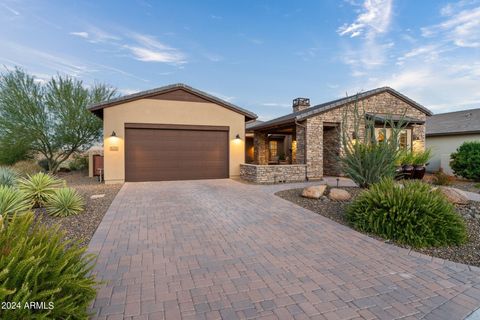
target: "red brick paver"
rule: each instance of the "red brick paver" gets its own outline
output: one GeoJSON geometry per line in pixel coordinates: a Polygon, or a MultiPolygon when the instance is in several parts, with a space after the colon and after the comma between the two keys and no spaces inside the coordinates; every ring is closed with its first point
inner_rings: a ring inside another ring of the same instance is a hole
{"type": "Polygon", "coordinates": [[[480,269],[431,258],[375,240],[274,196],[273,191],[290,186],[260,186],[244,184],[230,180],[189,181],[125,184],[112,204],[90,243],[89,251],[100,254],[95,272],[100,280],[105,281],[91,310],[96,319],[244,319],[394,319],[399,318],[462,319],[480,306],[480,269]]]}

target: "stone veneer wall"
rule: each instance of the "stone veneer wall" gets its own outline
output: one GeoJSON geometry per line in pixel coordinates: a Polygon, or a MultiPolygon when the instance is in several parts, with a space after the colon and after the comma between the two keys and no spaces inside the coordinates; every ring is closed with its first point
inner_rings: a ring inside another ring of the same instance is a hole
{"type": "Polygon", "coordinates": [[[340,127],[330,127],[328,128],[324,126],[323,139],[323,174],[327,176],[337,176],[341,175],[341,164],[339,160],[340,151],[342,143],[340,133],[340,127]]]}
{"type": "Polygon", "coordinates": [[[244,164],[240,164],[240,177],[245,180],[251,182],[263,184],[277,183],[282,182],[297,182],[306,180],[306,165],[264,165],[244,164]]]}
{"type": "MultiPolygon", "coordinates": [[[[340,107],[307,119],[304,123],[306,122],[306,137],[305,141],[306,153],[307,175],[309,179],[321,178],[323,174],[323,124],[324,122],[341,124],[345,110],[353,110],[353,103],[340,107]]],[[[399,115],[404,115],[425,121],[427,116],[424,113],[388,92],[384,92],[359,101],[358,100],[359,111],[362,112],[386,114],[399,115]]],[[[412,125],[412,133],[418,137],[419,141],[414,142],[414,150],[420,150],[424,149],[425,141],[425,125],[412,125]]],[[[353,127],[353,112],[352,117],[348,117],[349,120],[345,126],[348,131],[348,135],[352,135],[353,127]]],[[[301,136],[297,131],[297,159],[301,147],[298,140],[301,136]]],[[[361,131],[358,136],[362,137],[365,124],[360,125],[361,131]]],[[[340,129],[339,139],[341,139],[342,134],[340,129]]],[[[342,148],[339,153],[342,154],[342,148]]]]}

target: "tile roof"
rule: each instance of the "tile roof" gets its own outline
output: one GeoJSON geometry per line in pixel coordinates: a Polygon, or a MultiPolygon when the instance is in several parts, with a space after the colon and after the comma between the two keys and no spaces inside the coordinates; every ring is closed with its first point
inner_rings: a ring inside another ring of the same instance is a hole
{"type": "Polygon", "coordinates": [[[475,109],[464,110],[434,115],[427,119],[426,126],[426,135],[429,136],[452,135],[459,134],[480,133],[480,108],[475,109]]]}
{"type": "Polygon", "coordinates": [[[182,89],[186,91],[197,95],[205,99],[223,106],[246,116],[249,120],[258,118],[256,114],[233,104],[229,102],[209,94],[200,90],[194,88],[182,83],[178,83],[161,87],[123,96],[99,103],[89,106],[88,109],[93,112],[97,114],[103,110],[104,108],[120,104],[127,102],[141,99],[150,97],[159,94],[171,91],[178,89],[182,89]]]}
{"type": "Polygon", "coordinates": [[[288,114],[284,116],[267,121],[251,127],[254,130],[272,127],[292,122],[296,120],[300,121],[310,117],[330,110],[352,102],[358,99],[362,99],[385,92],[388,92],[397,97],[403,100],[419,110],[430,116],[433,114],[430,110],[395,90],[389,87],[382,87],[343,98],[338,99],[310,107],[306,109],[288,114]]]}

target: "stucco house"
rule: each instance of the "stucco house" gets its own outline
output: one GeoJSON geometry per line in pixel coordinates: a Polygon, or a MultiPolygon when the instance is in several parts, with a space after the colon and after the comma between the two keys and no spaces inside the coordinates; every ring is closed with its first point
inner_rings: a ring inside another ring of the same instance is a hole
{"type": "MultiPolygon", "coordinates": [[[[270,183],[319,179],[326,175],[336,176],[341,174],[338,157],[342,153],[341,130],[344,117],[353,117],[353,104],[357,101],[360,107],[365,110],[365,115],[376,123],[375,135],[379,140],[389,136],[389,129],[384,130],[384,124],[389,118],[397,121],[401,118],[407,121],[407,125],[400,135],[400,143],[403,148],[415,151],[425,149],[425,123],[427,116],[431,116],[432,112],[420,104],[391,88],[383,87],[352,96],[312,106],[308,98],[298,98],[293,100],[293,108],[292,113],[269,121],[253,123],[247,127],[246,148],[246,158],[250,158],[253,151],[253,162],[241,165],[241,177],[246,180],[259,183],[270,183]]],[[[350,120],[347,134],[355,139],[352,124],[350,120]]]]}
{"type": "Polygon", "coordinates": [[[176,84],[125,96],[91,106],[89,110],[102,119],[104,136],[103,147],[103,174],[106,183],[121,183],[125,181],[146,181],[224,178],[240,176],[240,165],[245,161],[245,123],[256,118],[255,114],[221,99],[184,84],[176,84]]]}
{"type": "Polygon", "coordinates": [[[480,108],[477,109],[465,110],[432,115],[427,121],[426,142],[426,146],[432,149],[433,157],[426,169],[432,172],[438,171],[440,168],[447,174],[452,175],[454,174],[450,166],[450,155],[462,144],[467,141],[480,141],[480,108]]]}

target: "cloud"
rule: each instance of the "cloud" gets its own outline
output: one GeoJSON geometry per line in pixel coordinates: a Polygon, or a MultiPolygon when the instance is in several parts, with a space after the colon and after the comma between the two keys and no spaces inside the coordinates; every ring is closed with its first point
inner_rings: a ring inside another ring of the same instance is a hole
{"type": "Polygon", "coordinates": [[[387,31],[391,21],[392,13],[392,0],[365,0],[363,4],[363,9],[354,22],[349,24],[347,23],[338,28],[337,32],[342,36],[347,35],[353,38],[364,34],[368,37],[372,37],[376,34],[384,33],[387,31]]]}
{"type": "Polygon", "coordinates": [[[283,108],[290,107],[293,105],[286,103],[269,102],[265,102],[267,103],[261,103],[261,106],[270,107],[279,107],[283,108]]]}
{"type": "Polygon", "coordinates": [[[124,47],[130,50],[134,58],[140,61],[151,62],[161,62],[175,64],[183,64],[187,62],[184,54],[177,49],[171,47],[160,42],[153,36],[136,33],[132,33],[131,36],[137,43],[133,45],[124,45],[124,47]]]}
{"type": "Polygon", "coordinates": [[[16,16],[19,16],[20,14],[20,12],[16,10],[11,7],[6,5],[7,4],[2,4],[3,7],[12,14],[16,16]]]}
{"type": "Polygon", "coordinates": [[[435,25],[422,28],[421,30],[424,37],[431,37],[438,36],[447,39],[452,42],[457,46],[464,47],[476,48],[480,47],[480,6],[466,9],[463,7],[458,5],[456,6],[448,5],[442,8],[441,14],[447,18],[442,22],[435,25]]]}
{"type": "Polygon", "coordinates": [[[86,39],[90,38],[89,37],[89,36],[88,32],[81,31],[83,32],[71,32],[68,34],[76,36],[86,39]]]}

